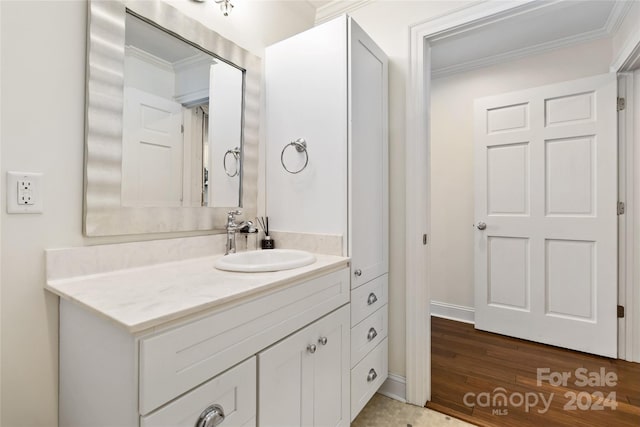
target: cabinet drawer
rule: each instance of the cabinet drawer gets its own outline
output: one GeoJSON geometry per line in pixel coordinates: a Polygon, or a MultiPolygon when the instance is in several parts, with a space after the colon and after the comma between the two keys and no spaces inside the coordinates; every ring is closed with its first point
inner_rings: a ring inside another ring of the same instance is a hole
{"type": "Polygon", "coordinates": [[[359,362],[388,335],[388,305],[384,305],[357,325],[352,328],[351,333],[351,366],[353,367],[359,362]]]}
{"type": "Polygon", "coordinates": [[[354,326],[370,315],[384,305],[387,304],[388,296],[388,275],[385,274],[356,289],[352,290],[351,295],[351,325],[354,326]]]}
{"type": "Polygon", "coordinates": [[[355,418],[362,409],[387,378],[388,374],[388,342],[386,338],[358,364],[351,370],[351,422],[355,418]]]}
{"type": "Polygon", "coordinates": [[[257,353],[262,349],[347,302],[349,297],[349,269],[342,270],[295,285],[226,309],[221,309],[208,316],[140,340],[140,382],[139,396],[140,414],[145,415],[174,398],[188,391],[237,363],[257,353]]]}
{"type": "Polygon", "coordinates": [[[191,426],[195,425],[203,411],[211,405],[216,404],[220,405],[224,413],[224,426],[236,426],[247,427],[256,425],[256,358],[253,357],[211,380],[153,413],[140,418],[140,427],[160,427],[191,426]]]}

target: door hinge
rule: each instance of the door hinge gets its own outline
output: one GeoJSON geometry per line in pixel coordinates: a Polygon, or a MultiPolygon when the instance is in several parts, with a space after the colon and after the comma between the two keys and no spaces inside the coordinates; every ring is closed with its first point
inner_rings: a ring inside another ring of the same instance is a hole
{"type": "Polygon", "coordinates": [[[617,306],[617,317],[620,318],[624,318],[625,316],[625,310],[624,306],[618,305],[617,306]]]}
{"type": "Polygon", "coordinates": [[[621,111],[625,110],[626,106],[626,102],[625,98],[621,97],[618,97],[617,100],[617,111],[621,111]]]}
{"type": "Polygon", "coordinates": [[[620,201],[619,201],[617,205],[617,213],[618,215],[622,215],[625,214],[625,203],[620,201]]]}
{"type": "Polygon", "coordinates": [[[181,133],[184,133],[184,126],[185,125],[181,124],[181,133]]]}
{"type": "Polygon", "coordinates": [[[428,236],[427,234],[423,234],[423,245],[427,245],[428,243],[428,236]]]}

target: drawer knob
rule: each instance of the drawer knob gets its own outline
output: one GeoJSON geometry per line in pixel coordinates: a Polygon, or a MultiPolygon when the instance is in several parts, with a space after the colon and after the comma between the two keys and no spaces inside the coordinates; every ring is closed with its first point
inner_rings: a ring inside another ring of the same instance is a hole
{"type": "Polygon", "coordinates": [[[367,378],[367,382],[371,382],[375,380],[377,377],[378,376],[375,370],[375,369],[371,368],[369,372],[367,378]]]}
{"type": "Polygon", "coordinates": [[[354,276],[360,277],[362,275],[362,271],[361,269],[357,269],[358,270],[355,270],[354,274],[356,275],[354,276]]]}
{"type": "Polygon", "coordinates": [[[307,347],[307,351],[312,354],[314,354],[316,352],[317,348],[315,344],[309,344],[307,347]]]}
{"type": "Polygon", "coordinates": [[[328,341],[327,337],[322,337],[317,341],[322,345],[326,345],[328,341]]]}
{"type": "Polygon", "coordinates": [[[368,332],[367,337],[368,341],[372,341],[373,339],[377,337],[378,334],[376,330],[372,326],[368,332]]]}
{"type": "Polygon", "coordinates": [[[200,415],[194,427],[214,427],[220,425],[224,421],[225,417],[224,411],[222,406],[218,404],[213,404],[206,408],[200,415]]]}
{"type": "Polygon", "coordinates": [[[370,305],[371,305],[377,302],[378,299],[374,292],[370,293],[367,300],[367,304],[370,305]]]}

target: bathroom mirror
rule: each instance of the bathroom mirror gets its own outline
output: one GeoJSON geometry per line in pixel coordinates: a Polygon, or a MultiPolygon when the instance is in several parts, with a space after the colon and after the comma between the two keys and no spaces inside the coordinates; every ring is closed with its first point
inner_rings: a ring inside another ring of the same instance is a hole
{"type": "Polygon", "coordinates": [[[257,192],[257,157],[259,110],[260,60],[233,43],[164,2],[116,1],[91,0],[89,4],[84,229],[85,235],[94,236],[223,229],[228,209],[241,207],[247,219],[255,216],[257,192]]]}

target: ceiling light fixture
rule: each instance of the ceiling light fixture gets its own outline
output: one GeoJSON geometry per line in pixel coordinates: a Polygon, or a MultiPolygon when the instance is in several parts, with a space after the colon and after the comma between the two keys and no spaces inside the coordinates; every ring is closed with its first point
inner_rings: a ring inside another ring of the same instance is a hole
{"type": "Polygon", "coordinates": [[[228,16],[234,6],[231,2],[230,0],[214,0],[215,4],[220,4],[220,9],[224,16],[228,16]]]}
{"type": "MultiPolygon", "coordinates": [[[[220,9],[224,16],[228,16],[229,14],[232,10],[234,6],[231,2],[231,0],[214,0],[215,3],[220,5],[220,9]]],[[[197,2],[203,2],[207,0],[205,0],[193,0],[197,2]]]]}

